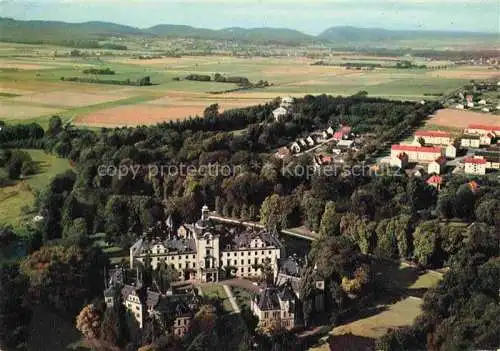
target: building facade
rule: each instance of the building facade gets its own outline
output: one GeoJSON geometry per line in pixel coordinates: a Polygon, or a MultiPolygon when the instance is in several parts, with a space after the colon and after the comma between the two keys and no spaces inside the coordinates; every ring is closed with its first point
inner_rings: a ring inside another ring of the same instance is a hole
{"type": "Polygon", "coordinates": [[[250,306],[251,310],[258,319],[258,327],[264,330],[267,328],[271,329],[276,328],[292,329],[296,327],[296,322],[297,306],[298,299],[289,283],[286,283],[279,287],[272,283],[264,283],[261,287],[260,292],[253,297],[250,306]]]}
{"type": "Polygon", "coordinates": [[[464,172],[467,174],[481,175],[485,175],[486,173],[486,159],[482,158],[471,157],[469,158],[464,159],[464,172]]]}
{"type": "Polygon", "coordinates": [[[171,290],[163,294],[159,291],[155,291],[143,284],[141,276],[137,274],[133,283],[128,283],[126,277],[126,270],[121,267],[111,270],[109,280],[107,280],[104,293],[104,297],[107,308],[112,308],[118,304],[122,304],[129,315],[133,316],[137,324],[140,329],[144,328],[146,322],[155,319],[160,321],[159,325],[168,326],[164,333],[170,332],[180,337],[185,335],[196,312],[199,308],[199,299],[192,289],[187,292],[181,293],[175,293],[171,290]]]}
{"type": "Polygon", "coordinates": [[[423,146],[403,145],[392,145],[391,150],[391,158],[397,158],[399,154],[403,152],[407,154],[410,162],[431,162],[436,159],[440,157],[444,154],[443,150],[439,147],[427,147],[423,146]]]}
{"type": "Polygon", "coordinates": [[[428,174],[438,174],[438,175],[443,173],[446,167],[447,160],[443,155],[435,160],[428,164],[428,174]]]}
{"type": "Polygon", "coordinates": [[[137,265],[150,266],[155,270],[160,263],[165,263],[178,271],[180,280],[218,281],[221,274],[228,276],[245,277],[260,277],[263,265],[269,265],[275,275],[278,271],[278,263],[283,247],[277,236],[266,231],[247,228],[242,231],[230,230],[218,230],[210,218],[208,209],[205,205],[202,210],[201,218],[195,224],[182,225],[175,231],[173,227],[169,226],[166,231],[155,237],[145,235],[130,248],[130,265],[131,269],[137,265]]]}
{"type": "Polygon", "coordinates": [[[415,141],[417,141],[421,138],[424,140],[425,144],[438,145],[448,145],[452,143],[453,139],[451,133],[443,131],[418,131],[416,132],[415,133],[415,141]]]}
{"type": "Polygon", "coordinates": [[[482,134],[493,133],[496,135],[500,135],[500,126],[498,125],[487,125],[473,124],[469,124],[465,131],[466,133],[477,134],[482,134]]]}

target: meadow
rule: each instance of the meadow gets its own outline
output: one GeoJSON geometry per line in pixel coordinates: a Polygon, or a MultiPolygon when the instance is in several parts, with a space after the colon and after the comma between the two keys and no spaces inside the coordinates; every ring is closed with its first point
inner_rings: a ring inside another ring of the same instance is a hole
{"type": "MultiPolygon", "coordinates": [[[[378,68],[371,70],[349,70],[342,67],[313,65],[317,60],[300,57],[258,57],[246,58],[227,56],[188,56],[179,58],[137,59],[134,52],[122,52],[117,56],[98,56],[92,51],[87,52],[88,56],[74,57],[69,56],[70,50],[45,46],[0,43],[0,119],[12,123],[38,122],[46,128],[49,117],[56,114],[80,126],[107,127],[148,124],[200,115],[209,104],[218,103],[221,110],[264,103],[282,95],[301,96],[309,94],[351,95],[363,90],[372,96],[403,100],[435,99],[461,86],[471,79],[478,79],[498,75],[497,71],[482,67],[453,66],[450,62],[416,59],[415,63],[427,65],[433,69],[412,69],[378,68]],[[269,81],[273,86],[216,94],[212,93],[235,89],[237,85],[228,83],[188,81],[182,79],[191,73],[212,75],[218,73],[228,76],[243,76],[254,82],[261,80],[269,81]],[[78,77],[134,81],[150,75],[153,86],[137,86],[96,84],[62,81],[61,77],[78,77]],[[117,73],[111,76],[104,76],[84,74],[83,69],[90,68],[109,68],[117,73]]],[[[393,64],[397,57],[371,57],[350,53],[339,53],[332,56],[328,61],[337,64],[349,62],[373,62],[393,64]]]]}
{"type": "Polygon", "coordinates": [[[0,225],[6,224],[15,227],[19,227],[26,224],[32,218],[24,214],[25,210],[30,207],[33,203],[36,191],[42,191],[44,188],[54,176],[70,168],[68,160],[59,158],[53,155],[47,154],[41,150],[23,150],[30,154],[34,162],[36,162],[38,167],[38,172],[32,176],[26,177],[23,181],[18,181],[8,186],[0,188],[0,225]]]}

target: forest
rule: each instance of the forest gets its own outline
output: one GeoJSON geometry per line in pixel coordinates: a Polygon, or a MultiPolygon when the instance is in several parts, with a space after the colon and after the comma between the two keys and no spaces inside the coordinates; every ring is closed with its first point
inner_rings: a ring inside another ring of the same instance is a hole
{"type": "MultiPolygon", "coordinates": [[[[102,286],[83,283],[104,269],[106,258],[99,249],[90,245],[89,236],[100,231],[106,233],[106,242],[126,249],[147,229],[171,215],[176,224],[195,221],[203,204],[226,216],[260,221],[271,231],[303,225],[319,234],[319,239],[313,243],[301,288],[305,323],[309,326],[325,321],[335,324],[363,306],[369,306],[385,293],[384,283],[375,277],[372,265],[378,260],[408,260],[423,268],[451,267],[440,285],[426,295],[422,318],[425,324],[391,332],[380,341],[381,349],[394,350],[420,348],[443,350],[461,346],[493,347],[500,323],[491,323],[500,314],[478,313],[481,309],[498,300],[498,279],[497,248],[500,224],[500,181],[446,175],[446,186],[440,193],[420,179],[406,176],[342,175],[314,175],[310,177],[290,175],[282,171],[284,166],[309,165],[311,160],[307,155],[278,161],[272,151],[313,131],[345,124],[352,126],[354,133],[374,136],[347,162],[356,165],[381,153],[392,143],[407,135],[439,107],[439,103],[418,104],[371,98],[359,94],[351,97],[309,96],[296,100],[292,119],[275,123],[271,111],[278,106],[278,100],[264,105],[220,112],[217,105],[208,106],[203,117],[134,128],[102,129],[98,131],[79,129],[53,116],[46,132],[37,125],[5,126],[0,135],[0,147],[12,150],[4,163],[8,165],[17,148],[39,148],[69,159],[74,168],[55,177],[44,191],[38,194],[31,210],[45,219],[29,228],[28,237],[34,238],[29,256],[19,264],[9,264],[0,273],[15,278],[10,284],[0,286],[1,304],[11,303],[10,299],[23,300],[13,306],[29,320],[29,310],[39,300],[73,317],[81,307],[102,294],[102,286]],[[147,166],[175,165],[186,164],[196,167],[212,164],[231,166],[239,172],[230,174],[151,175],[147,166]],[[322,314],[311,314],[313,273],[314,266],[326,283],[326,306],[322,314]],[[102,174],[99,170],[102,165],[118,167],[139,166],[137,174],[117,175],[102,174]],[[462,316],[474,324],[467,326],[469,334],[461,333],[466,324],[455,321],[462,316]],[[482,285],[482,275],[489,272],[492,285],[482,285]],[[47,278],[64,271],[62,280],[47,278]],[[455,300],[449,300],[448,294],[455,294],[455,300]]],[[[279,350],[290,344],[290,337],[279,334],[273,341],[279,350]]],[[[21,344],[25,330],[21,327],[18,335],[10,339],[10,345],[21,344]]],[[[205,342],[215,349],[225,349],[221,338],[205,342]]],[[[7,308],[1,330],[13,329],[7,308]]]]}

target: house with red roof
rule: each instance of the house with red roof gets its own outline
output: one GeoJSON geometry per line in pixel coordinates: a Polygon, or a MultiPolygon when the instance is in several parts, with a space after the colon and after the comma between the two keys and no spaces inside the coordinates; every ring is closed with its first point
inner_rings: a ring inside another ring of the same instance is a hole
{"type": "Polygon", "coordinates": [[[437,175],[432,175],[426,182],[428,185],[436,187],[438,191],[439,191],[443,182],[443,178],[441,176],[437,175]]]}
{"type": "Polygon", "coordinates": [[[486,173],[486,165],[487,161],[482,157],[478,156],[474,157],[465,158],[464,161],[464,172],[467,174],[485,175],[486,173]]]}
{"type": "Polygon", "coordinates": [[[422,138],[426,144],[437,145],[448,145],[453,143],[453,138],[450,132],[443,131],[416,131],[414,137],[415,135],[415,142],[422,138]]]}
{"type": "Polygon", "coordinates": [[[402,152],[407,153],[410,162],[431,162],[444,155],[443,149],[439,147],[416,146],[410,145],[392,145],[391,150],[391,158],[395,158],[402,152]]]}
{"type": "Polygon", "coordinates": [[[466,133],[477,134],[482,134],[493,133],[496,135],[500,135],[500,125],[495,125],[475,124],[469,124],[465,131],[466,133]]]}

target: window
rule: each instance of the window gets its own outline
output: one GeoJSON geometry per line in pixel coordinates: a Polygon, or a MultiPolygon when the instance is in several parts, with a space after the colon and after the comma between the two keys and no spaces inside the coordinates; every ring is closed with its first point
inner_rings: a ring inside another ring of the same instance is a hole
{"type": "Polygon", "coordinates": [[[264,251],[261,251],[261,254],[264,255],[264,251]]]}
{"type": "Polygon", "coordinates": [[[251,264],[251,259],[248,259],[248,264],[251,264]]]}
{"type": "Polygon", "coordinates": [[[242,258],[241,263],[241,265],[244,265],[244,260],[242,258]]]}
{"type": "Polygon", "coordinates": [[[178,265],[178,268],[182,268],[182,264],[180,262],[178,265]]]}
{"type": "Polygon", "coordinates": [[[241,256],[244,256],[244,252],[241,252],[241,256]]]}
{"type": "Polygon", "coordinates": [[[251,269],[251,267],[248,267],[247,272],[250,273],[251,269]]]}
{"type": "Polygon", "coordinates": [[[192,264],[193,268],[197,267],[196,266],[196,263],[194,261],[192,264]]]}
{"type": "Polygon", "coordinates": [[[269,255],[272,255],[272,251],[269,251],[269,255]]]}
{"type": "Polygon", "coordinates": [[[233,255],[236,257],[237,255],[237,253],[235,251],[233,255]]]}
{"type": "Polygon", "coordinates": [[[186,254],[185,259],[189,259],[189,256],[187,255],[186,254]]]}
{"type": "Polygon", "coordinates": [[[257,251],[254,251],[254,255],[256,256],[257,255],[257,251]]]}
{"type": "Polygon", "coordinates": [[[249,252],[248,250],[247,255],[250,256],[251,254],[250,250],[249,252]]]}
{"type": "Polygon", "coordinates": [[[182,257],[180,256],[178,256],[178,258],[180,261],[182,257]]]}
{"type": "Polygon", "coordinates": [[[269,313],[267,312],[264,313],[264,318],[266,318],[267,319],[269,315],[269,313]]]}
{"type": "Polygon", "coordinates": [[[191,258],[196,259],[196,256],[194,255],[191,256],[193,257],[191,258]]]}

